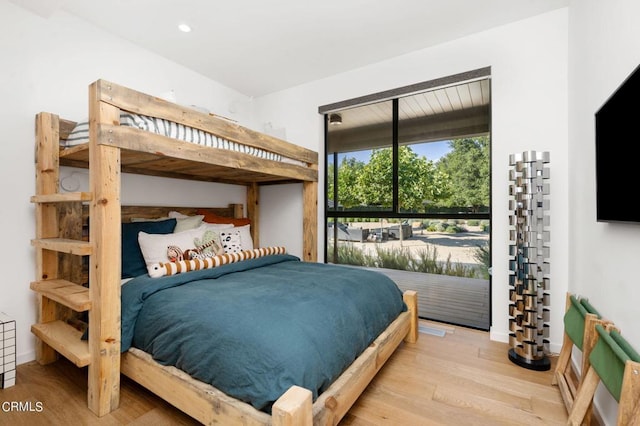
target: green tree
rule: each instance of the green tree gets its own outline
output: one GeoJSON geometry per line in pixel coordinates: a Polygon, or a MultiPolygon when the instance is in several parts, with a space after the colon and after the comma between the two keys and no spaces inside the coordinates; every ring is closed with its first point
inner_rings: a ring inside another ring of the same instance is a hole
{"type": "Polygon", "coordinates": [[[362,204],[363,200],[362,196],[359,192],[357,186],[358,178],[365,166],[365,163],[354,158],[344,157],[341,162],[338,171],[338,201],[340,205],[346,208],[351,208],[362,204]]]}
{"type": "Polygon", "coordinates": [[[453,150],[440,159],[437,166],[440,171],[450,177],[450,192],[448,197],[440,204],[446,207],[468,207],[475,213],[481,208],[489,205],[490,181],[489,140],[487,136],[451,140],[449,144],[453,150]]]}
{"type": "MultiPolygon", "coordinates": [[[[416,210],[422,207],[424,200],[438,200],[447,195],[446,176],[437,170],[433,162],[422,156],[418,156],[409,146],[400,146],[398,153],[398,159],[399,203],[402,210],[416,210]]],[[[357,179],[356,192],[361,197],[363,203],[367,205],[379,205],[387,208],[392,206],[393,188],[392,148],[386,148],[373,150],[369,162],[359,171],[357,179]]]]}

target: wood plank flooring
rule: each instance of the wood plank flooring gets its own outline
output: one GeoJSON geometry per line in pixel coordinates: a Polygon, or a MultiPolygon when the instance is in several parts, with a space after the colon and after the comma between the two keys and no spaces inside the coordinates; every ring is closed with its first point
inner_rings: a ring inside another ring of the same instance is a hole
{"type": "MultiPolygon", "coordinates": [[[[416,344],[403,343],[341,422],[341,426],[406,425],[560,425],[566,423],[567,415],[558,389],[550,385],[551,375],[556,359],[552,357],[552,370],[547,372],[532,371],[516,366],[507,359],[508,344],[490,341],[487,332],[472,329],[422,321],[422,325],[446,331],[444,337],[421,333],[416,344]]],[[[119,409],[101,418],[97,418],[88,410],[86,402],[86,369],[78,369],[64,359],[47,366],[41,366],[34,362],[23,364],[17,367],[17,385],[0,391],[0,425],[24,426],[53,425],[193,425],[197,422],[124,377],[121,384],[121,403],[119,409]],[[4,410],[5,402],[31,403],[32,411],[4,410]],[[42,409],[37,411],[38,402],[42,409]]]]}

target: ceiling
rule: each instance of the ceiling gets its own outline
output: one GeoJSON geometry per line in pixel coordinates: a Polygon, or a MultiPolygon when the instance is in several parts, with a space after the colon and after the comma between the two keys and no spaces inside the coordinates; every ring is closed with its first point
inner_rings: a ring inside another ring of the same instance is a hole
{"type": "MultiPolygon", "coordinates": [[[[487,134],[490,128],[490,79],[486,77],[399,97],[398,102],[398,140],[400,144],[422,143],[487,134]]],[[[329,152],[349,152],[372,148],[389,146],[392,139],[392,100],[384,100],[335,111],[330,114],[327,139],[329,152]],[[340,117],[334,124],[330,118],[334,117],[340,117]]]]}
{"type": "MultiPolygon", "coordinates": [[[[398,120],[405,123],[419,119],[453,114],[459,111],[471,111],[475,109],[486,110],[490,102],[489,77],[459,83],[400,97],[398,104],[398,120]]],[[[390,100],[386,100],[340,110],[337,115],[341,118],[339,124],[331,125],[329,131],[342,131],[354,128],[358,128],[388,124],[392,115],[392,104],[390,100]]]]}
{"type": "Polygon", "coordinates": [[[45,17],[61,11],[75,15],[107,31],[187,67],[248,96],[260,96],[354,69],[501,25],[567,6],[570,0],[329,0],[315,1],[293,0],[109,0],[10,0],[45,17]],[[177,25],[185,22],[193,28],[189,33],[179,32],[177,25]]]}

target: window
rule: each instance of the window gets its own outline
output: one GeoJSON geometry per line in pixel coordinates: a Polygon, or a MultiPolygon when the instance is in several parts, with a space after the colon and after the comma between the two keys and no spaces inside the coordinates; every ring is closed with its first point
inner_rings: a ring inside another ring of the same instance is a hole
{"type": "Polygon", "coordinates": [[[435,258],[432,246],[415,248],[413,243],[431,229],[442,231],[488,230],[490,215],[489,195],[490,185],[489,159],[490,141],[490,81],[487,69],[432,82],[319,108],[326,116],[326,214],[327,234],[325,259],[329,262],[429,271],[424,264],[435,258]],[[400,242],[392,246],[382,244],[388,241],[400,242]]]}

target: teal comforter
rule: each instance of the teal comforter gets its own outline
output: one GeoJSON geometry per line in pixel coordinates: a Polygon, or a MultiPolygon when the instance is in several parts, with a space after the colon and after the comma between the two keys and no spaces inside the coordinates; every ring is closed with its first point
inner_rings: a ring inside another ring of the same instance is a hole
{"type": "Polygon", "coordinates": [[[158,278],[143,276],[131,280],[122,287],[122,351],[134,346],[150,354],[162,365],[172,365],[236,398],[252,404],[257,409],[269,412],[274,401],[294,384],[312,390],[314,401],[405,308],[401,292],[391,280],[377,272],[326,264],[302,262],[296,257],[288,255],[275,255],[235,263],[211,269],[158,278]]]}

